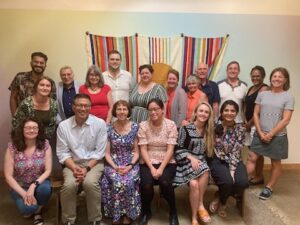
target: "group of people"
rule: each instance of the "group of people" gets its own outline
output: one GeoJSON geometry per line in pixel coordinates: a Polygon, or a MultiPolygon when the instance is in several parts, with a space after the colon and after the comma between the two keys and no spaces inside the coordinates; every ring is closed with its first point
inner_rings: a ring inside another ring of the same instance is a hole
{"type": "Polygon", "coordinates": [[[202,201],[211,176],[219,188],[209,206],[209,211],[223,217],[227,217],[226,206],[227,199],[231,196],[236,199],[237,205],[241,210],[243,190],[249,185],[266,184],[258,198],[267,199],[271,197],[273,189],[281,174],[281,160],[288,158],[287,126],[292,116],[295,101],[289,92],[290,80],[288,71],[283,67],[275,68],[271,73],[269,86],[264,83],[265,72],[263,67],[255,66],[250,73],[253,84],[248,90],[247,84],[239,79],[240,67],[238,62],[232,60],[226,68],[227,78],[217,83],[207,79],[208,67],[204,62],[197,65],[196,74],[188,76],[185,89],[179,86],[179,72],[173,69],[168,72],[166,88],[152,80],[153,67],[147,64],[139,66],[140,82],[133,88],[130,72],[120,69],[122,59],[121,54],[113,49],[108,55],[108,70],[102,73],[96,65],[88,68],[84,85],[76,81],[71,67],[65,66],[60,69],[61,82],[56,85],[54,81],[43,74],[47,64],[47,56],[39,51],[31,55],[31,71],[17,74],[9,87],[11,91],[10,106],[13,117],[11,139],[5,155],[4,172],[12,196],[24,217],[34,217],[34,225],[43,225],[42,208],[50,199],[51,193],[52,147],[63,167],[63,185],[61,189],[62,223],[69,225],[76,224],[76,198],[80,190],[85,190],[89,225],[101,225],[101,206],[105,216],[112,219],[112,224],[130,224],[137,219],[139,225],[147,225],[152,215],[151,204],[154,194],[154,185],[159,185],[160,194],[165,198],[169,206],[169,225],[179,225],[174,188],[179,186],[188,185],[192,225],[198,225],[198,219],[206,224],[212,220],[202,201]],[[271,158],[271,175],[268,183],[263,180],[263,156],[271,158]],[[245,145],[250,147],[246,166],[242,160],[242,151],[245,145]]]}

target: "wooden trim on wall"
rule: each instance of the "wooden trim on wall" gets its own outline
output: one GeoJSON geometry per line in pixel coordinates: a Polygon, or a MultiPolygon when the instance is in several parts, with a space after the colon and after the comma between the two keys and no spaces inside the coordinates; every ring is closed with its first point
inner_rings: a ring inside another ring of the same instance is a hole
{"type": "MultiPolygon", "coordinates": [[[[300,170],[300,163],[295,163],[291,164],[282,164],[282,169],[285,170],[300,170]]],[[[264,167],[265,170],[270,170],[271,168],[271,164],[265,164],[264,167]]]]}

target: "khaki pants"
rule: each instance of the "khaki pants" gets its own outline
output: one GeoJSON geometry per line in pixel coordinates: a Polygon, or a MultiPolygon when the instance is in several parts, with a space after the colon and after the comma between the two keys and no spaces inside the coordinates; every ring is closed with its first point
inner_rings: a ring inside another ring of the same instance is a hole
{"type": "MultiPolygon", "coordinates": [[[[100,221],[102,217],[101,212],[101,193],[99,183],[100,178],[103,171],[103,162],[100,162],[89,171],[86,176],[82,184],[82,187],[85,192],[86,196],[86,201],[88,216],[88,222],[96,221],[100,221]]],[[[66,167],[63,169],[64,183],[61,190],[62,219],[63,224],[67,222],[75,223],[76,217],[76,205],[78,186],[79,186],[75,179],[72,171],[66,167]]],[[[81,163],[78,165],[85,165],[85,163],[81,163]]]]}

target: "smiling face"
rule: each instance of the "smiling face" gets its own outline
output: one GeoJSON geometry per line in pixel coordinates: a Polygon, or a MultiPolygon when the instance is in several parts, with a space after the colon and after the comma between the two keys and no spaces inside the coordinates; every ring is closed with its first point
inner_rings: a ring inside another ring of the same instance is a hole
{"type": "Polygon", "coordinates": [[[74,75],[72,69],[70,68],[65,68],[67,69],[63,69],[60,73],[60,76],[62,81],[64,85],[69,86],[73,83],[74,79],[74,75]]]}
{"type": "Polygon", "coordinates": [[[52,87],[51,82],[49,80],[45,79],[41,79],[36,87],[36,94],[40,95],[41,96],[50,96],[51,91],[52,87]]]}
{"type": "Polygon", "coordinates": [[[230,104],[227,104],[221,113],[221,116],[224,122],[230,123],[234,121],[237,115],[237,112],[234,106],[230,104]]]}
{"type": "Polygon", "coordinates": [[[149,116],[150,120],[154,122],[162,119],[163,118],[163,114],[164,112],[162,108],[157,104],[154,102],[153,102],[149,104],[148,108],[149,116]]]}
{"type": "Polygon", "coordinates": [[[88,80],[91,86],[94,86],[99,85],[100,80],[100,76],[92,70],[88,75],[88,80]]]}
{"type": "Polygon", "coordinates": [[[227,69],[226,73],[227,71],[227,78],[229,79],[233,79],[231,80],[237,79],[240,71],[239,66],[237,63],[230,63],[232,64],[228,65],[227,69]]]}
{"type": "Polygon", "coordinates": [[[129,112],[128,108],[127,107],[127,106],[120,104],[116,107],[116,116],[118,120],[122,121],[127,120],[129,112]]]}
{"type": "Polygon", "coordinates": [[[121,61],[121,57],[120,55],[116,53],[113,53],[109,55],[108,63],[109,69],[109,70],[114,71],[118,71],[120,69],[121,61]]]}
{"type": "Polygon", "coordinates": [[[37,74],[43,74],[44,71],[46,67],[46,62],[44,58],[39,56],[34,56],[31,61],[30,64],[33,72],[37,74]]]}
{"type": "Polygon", "coordinates": [[[196,71],[196,73],[199,78],[199,79],[204,80],[202,79],[207,79],[208,70],[208,66],[206,64],[202,63],[201,63],[197,66],[196,71]]]}
{"type": "Polygon", "coordinates": [[[272,88],[280,89],[284,90],[284,86],[287,80],[286,79],[284,75],[279,71],[276,72],[272,74],[274,75],[272,75],[270,81],[271,79],[271,88],[274,89],[272,88]]]}
{"type": "Polygon", "coordinates": [[[88,118],[91,106],[91,103],[89,99],[85,98],[77,98],[73,104],[72,107],[72,109],[75,115],[75,118],[77,122],[81,121],[81,122],[86,120],[88,118]]]}
{"type": "Polygon", "coordinates": [[[198,83],[194,81],[189,81],[187,84],[188,91],[191,93],[194,93],[198,88],[198,83]]]}
{"type": "Polygon", "coordinates": [[[203,123],[207,122],[210,116],[210,109],[206,104],[202,103],[198,108],[195,114],[196,120],[197,121],[201,123],[203,123]]]}
{"type": "Polygon", "coordinates": [[[150,83],[152,80],[152,74],[148,68],[145,68],[141,70],[140,75],[141,81],[144,83],[150,83]]]}
{"type": "Polygon", "coordinates": [[[253,84],[254,85],[258,85],[262,84],[264,79],[260,71],[258,70],[253,70],[251,74],[251,80],[253,84]]]}
{"type": "Polygon", "coordinates": [[[171,73],[169,73],[167,79],[168,88],[175,89],[178,85],[178,80],[175,74],[171,73]]]}
{"type": "Polygon", "coordinates": [[[25,139],[29,140],[34,139],[36,139],[37,135],[38,135],[39,127],[37,123],[33,121],[29,121],[24,124],[23,132],[24,138],[25,139]]]}

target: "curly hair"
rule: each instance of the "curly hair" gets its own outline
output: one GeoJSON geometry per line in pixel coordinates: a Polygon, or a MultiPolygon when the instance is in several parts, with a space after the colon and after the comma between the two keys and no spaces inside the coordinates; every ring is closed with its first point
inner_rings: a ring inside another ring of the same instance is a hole
{"type": "Polygon", "coordinates": [[[14,146],[16,147],[17,151],[23,152],[26,148],[27,147],[26,144],[24,134],[24,127],[26,123],[31,121],[37,123],[39,128],[37,137],[36,138],[36,146],[38,150],[44,149],[46,140],[44,129],[44,128],[41,122],[36,118],[30,117],[32,118],[26,118],[24,119],[19,127],[11,131],[11,139],[14,146]]]}

